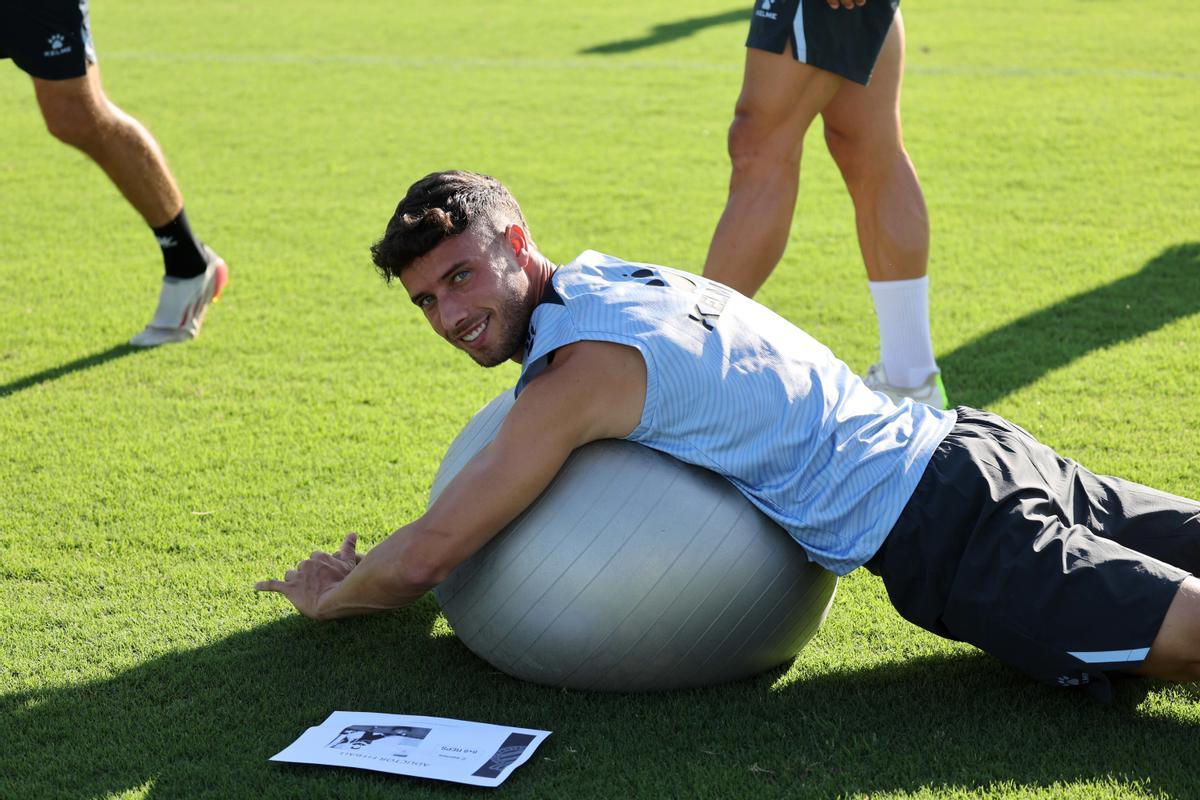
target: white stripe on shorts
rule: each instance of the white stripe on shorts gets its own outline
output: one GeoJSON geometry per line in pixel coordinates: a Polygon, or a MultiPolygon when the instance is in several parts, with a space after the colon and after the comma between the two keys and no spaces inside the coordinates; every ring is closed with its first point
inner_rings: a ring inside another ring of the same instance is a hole
{"type": "Polygon", "coordinates": [[[804,24],[803,4],[803,0],[800,0],[793,21],[793,25],[795,44],[795,51],[794,56],[796,60],[802,63],[807,63],[807,47],[804,24]]]}
{"type": "Polygon", "coordinates": [[[1144,648],[1125,650],[1070,652],[1068,654],[1086,663],[1110,663],[1139,662],[1145,660],[1150,648],[1144,648]]]}

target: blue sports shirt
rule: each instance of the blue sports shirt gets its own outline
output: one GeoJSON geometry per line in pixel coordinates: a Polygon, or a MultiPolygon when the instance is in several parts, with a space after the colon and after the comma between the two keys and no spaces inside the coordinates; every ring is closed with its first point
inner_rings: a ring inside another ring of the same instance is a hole
{"type": "Polygon", "coordinates": [[[634,347],[644,356],[647,372],[647,390],[640,425],[626,438],[721,474],[804,547],[810,559],[841,576],[866,562],[880,547],[914,490],[931,455],[956,421],[956,414],[907,401],[899,405],[871,389],[826,347],[770,310],[723,285],[689,273],[587,251],[554,273],[542,301],[533,311],[518,393],[544,369],[556,348],[582,340],[602,340],[634,347]]]}

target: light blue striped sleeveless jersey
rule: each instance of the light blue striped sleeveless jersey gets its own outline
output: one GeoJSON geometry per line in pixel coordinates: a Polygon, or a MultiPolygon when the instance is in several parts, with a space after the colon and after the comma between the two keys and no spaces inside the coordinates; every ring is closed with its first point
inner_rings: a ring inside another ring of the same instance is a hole
{"type": "Polygon", "coordinates": [[[841,576],[863,564],[877,551],[911,495],[931,455],[955,422],[956,415],[907,401],[899,406],[872,390],[825,346],[765,307],[718,283],[684,272],[587,251],[555,272],[550,287],[532,315],[518,393],[544,369],[554,349],[579,340],[604,340],[636,347],[645,358],[648,385],[641,422],[629,439],[723,475],[804,547],[810,559],[841,576]]]}

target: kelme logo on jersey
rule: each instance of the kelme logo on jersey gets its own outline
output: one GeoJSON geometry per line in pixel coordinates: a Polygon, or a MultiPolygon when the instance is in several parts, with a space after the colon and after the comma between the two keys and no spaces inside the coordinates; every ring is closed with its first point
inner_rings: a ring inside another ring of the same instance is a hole
{"type": "Polygon", "coordinates": [[[64,35],[55,33],[49,36],[47,40],[50,50],[44,51],[43,56],[48,58],[65,55],[71,53],[73,48],[66,44],[66,40],[64,35]]]}
{"type": "Polygon", "coordinates": [[[771,20],[776,20],[778,16],[777,12],[771,11],[772,6],[778,0],[763,0],[760,7],[755,10],[755,15],[764,18],[771,20]]]}
{"type": "MultiPolygon", "coordinates": [[[[700,297],[689,314],[689,319],[700,323],[707,330],[711,331],[732,294],[732,290],[720,284],[709,281],[702,291],[700,297]]],[[[702,289],[700,283],[679,273],[661,271],[645,268],[640,268],[624,275],[639,280],[648,286],[669,286],[686,291],[697,291],[702,289]]]]}
{"type": "Polygon", "coordinates": [[[708,330],[712,330],[732,294],[732,290],[720,284],[710,283],[701,296],[700,300],[694,305],[693,311],[689,314],[689,318],[700,323],[708,330]]]}

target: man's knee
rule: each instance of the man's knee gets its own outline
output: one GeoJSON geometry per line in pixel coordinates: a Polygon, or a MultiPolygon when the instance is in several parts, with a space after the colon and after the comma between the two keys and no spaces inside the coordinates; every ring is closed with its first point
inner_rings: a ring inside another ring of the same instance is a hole
{"type": "Polygon", "coordinates": [[[53,102],[42,104],[43,116],[47,129],[54,137],[67,144],[88,152],[95,147],[103,135],[104,117],[97,109],[76,104],[53,102]]]}
{"type": "Polygon", "coordinates": [[[35,80],[35,91],[46,127],[53,136],[63,142],[85,151],[90,151],[102,140],[106,127],[112,124],[116,112],[90,75],[79,78],[60,81],[35,80]]]}
{"type": "Polygon", "coordinates": [[[803,132],[798,135],[792,132],[781,122],[770,119],[767,114],[738,105],[728,133],[728,153],[735,172],[755,169],[760,167],[764,169],[798,168],[802,154],[803,132]]]}
{"type": "Polygon", "coordinates": [[[885,179],[894,169],[896,161],[904,156],[904,152],[899,136],[878,130],[848,130],[826,122],[824,128],[824,136],[827,148],[848,184],[885,179]]]}
{"type": "Polygon", "coordinates": [[[761,171],[798,170],[804,136],[812,122],[835,95],[843,80],[837,75],[793,60],[789,49],[780,55],[749,47],[742,89],[737,101],[728,139],[728,150],[736,174],[741,170],[761,171]]]}
{"type": "Polygon", "coordinates": [[[843,164],[850,164],[857,158],[863,149],[861,137],[855,136],[846,131],[839,130],[826,121],[824,127],[824,138],[827,148],[834,160],[841,168],[843,164]]]}

